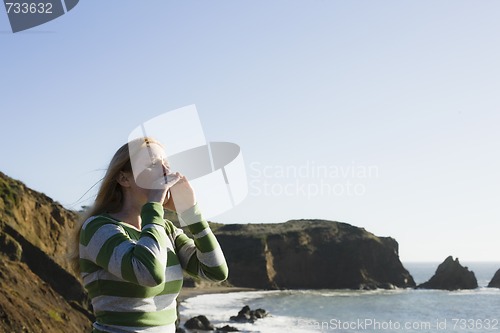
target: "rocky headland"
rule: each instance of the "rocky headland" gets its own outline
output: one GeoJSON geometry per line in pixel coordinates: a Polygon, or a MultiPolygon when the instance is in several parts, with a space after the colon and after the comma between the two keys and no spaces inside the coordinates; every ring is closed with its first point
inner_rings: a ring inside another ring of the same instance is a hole
{"type": "Polygon", "coordinates": [[[345,223],[321,220],[293,220],[284,223],[268,224],[242,224],[222,225],[214,231],[224,251],[230,271],[229,283],[236,286],[269,289],[370,289],[382,288],[389,289],[396,287],[403,288],[416,286],[413,278],[400,262],[398,254],[398,243],[391,237],[378,237],[363,229],[345,223]]]}

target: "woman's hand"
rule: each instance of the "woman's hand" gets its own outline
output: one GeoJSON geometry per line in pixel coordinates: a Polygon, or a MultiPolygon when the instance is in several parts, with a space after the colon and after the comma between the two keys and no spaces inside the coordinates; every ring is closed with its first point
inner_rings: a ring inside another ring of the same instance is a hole
{"type": "MultiPolygon", "coordinates": [[[[160,177],[155,180],[151,180],[148,186],[149,188],[147,196],[148,196],[148,202],[157,202],[164,203],[166,198],[167,198],[167,194],[170,188],[176,184],[176,183],[182,179],[180,173],[170,174],[166,175],[166,169],[162,177],[160,177]]],[[[148,173],[147,171],[142,173],[148,173]]]]}
{"type": "Polygon", "coordinates": [[[164,208],[175,211],[179,214],[194,206],[196,202],[195,193],[189,182],[185,176],[180,175],[180,180],[175,183],[170,189],[170,195],[164,204],[164,208]]]}

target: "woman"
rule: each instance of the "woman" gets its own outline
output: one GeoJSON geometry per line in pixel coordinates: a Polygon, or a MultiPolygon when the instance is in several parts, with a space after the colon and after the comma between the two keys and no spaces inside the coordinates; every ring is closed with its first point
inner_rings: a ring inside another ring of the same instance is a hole
{"type": "Polygon", "coordinates": [[[93,332],[121,332],[167,333],[175,331],[176,314],[176,298],[182,286],[183,270],[194,276],[215,281],[222,281],[227,278],[228,270],[222,251],[208,224],[200,214],[193,190],[185,177],[178,173],[170,175],[163,148],[159,143],[150,138],[141,138],[124,145],[114,155],[102,183],[93,206],[83,223],[79,236],[79,266],[84,285],[91,299],[96,319],[93,332]],[[194,236],[194,240],[189,238],[169,220],[164,219],[164,208],[176,211],[180,220],[194,236]]]}

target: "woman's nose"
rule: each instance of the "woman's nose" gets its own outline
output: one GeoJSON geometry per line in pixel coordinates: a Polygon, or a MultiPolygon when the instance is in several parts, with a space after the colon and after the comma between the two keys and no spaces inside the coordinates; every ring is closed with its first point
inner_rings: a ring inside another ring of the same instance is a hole
{"type": "Polygon", "coordinates": [[[166,176],[169,172],[170,171],[168,167],[169,166],[166,166],[163,162],[162,165],[163,175],[166,176]]]}

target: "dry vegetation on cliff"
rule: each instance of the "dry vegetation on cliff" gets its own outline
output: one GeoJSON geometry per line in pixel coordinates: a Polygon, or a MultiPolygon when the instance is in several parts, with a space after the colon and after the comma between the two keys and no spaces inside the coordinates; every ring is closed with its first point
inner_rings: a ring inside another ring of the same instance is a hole
{"type": "Polygon", "coordinates": [[[0,332],[58,332],[62,333],[73,332],[89,332],[91,322],[88,302],[79,281],[68,270],[68,265],[65,259],[66,238],[76,219],[76,214],[67,210],[46,196],[28,188],[22,183],[0,173],[0,291],[0,332]]]}

